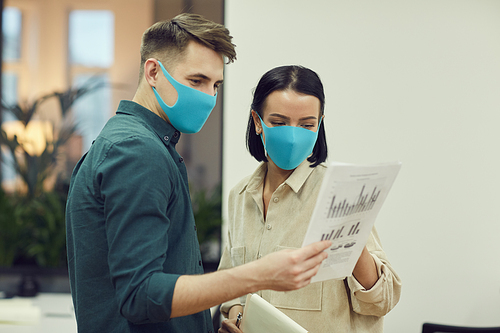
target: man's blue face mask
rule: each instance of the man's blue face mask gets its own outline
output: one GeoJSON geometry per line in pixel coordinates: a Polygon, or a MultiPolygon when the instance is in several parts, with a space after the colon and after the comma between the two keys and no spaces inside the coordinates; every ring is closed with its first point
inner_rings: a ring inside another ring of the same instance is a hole
{"type": "Polygon", "coordinates": [[[304,161],[312,152],[318,137],[319,128],[322,118],[320,120],[316,132],[301,127],[289,126],[282,126],[270,127],[266,126],[258,113],[263,129],[263,133],[265,137],[265,143],[261,132],[260,136],[265,149],[268,155],[275,164],[280,168],[286,170],[290,170],[294,169],[304,161]]]}
{"type": "Polygon", "coordinates": [[[176,90],[178,95],[177,100],[173,106],[168,106],[162,99],[154,87],[152,87],[158,102],[162,109],[168,117],[171,124],[179,131],[183,133],[195,133],[199,132],[205,123],[213,109],[216,103],[217,95],[213,96],[187,86],[178,82],[169,74],[160,61],[158,61],[165,76],[176,90]]]}

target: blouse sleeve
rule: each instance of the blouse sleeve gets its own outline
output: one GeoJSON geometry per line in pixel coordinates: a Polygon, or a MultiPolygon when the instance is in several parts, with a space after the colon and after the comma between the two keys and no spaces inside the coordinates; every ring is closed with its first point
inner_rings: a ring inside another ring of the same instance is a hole
{"type": "Polygon", "coordinates": [[[367,243],[367,248],[374,259],[377,269],[379,278],[375,284],[371,289],[367,290],[352,276],[347,278],[347,283],[350,290],[350,294],[352,302],[353,311],[362,315],[383,316],[387,314],[399,301],[401,290],[401,281],[399,276],[394,270],[388,260],[386,255],[381,246],[377,231],[374,227],[367,243]]]}

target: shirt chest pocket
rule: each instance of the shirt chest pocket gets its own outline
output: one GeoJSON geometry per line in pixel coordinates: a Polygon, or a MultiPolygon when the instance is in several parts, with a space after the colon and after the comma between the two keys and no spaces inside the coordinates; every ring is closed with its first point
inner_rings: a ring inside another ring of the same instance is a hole
{"type": "Polygon", "coordinates": [[[246,249],[243,245],[242,247],[235,247],[231,248],[231,258],[232,266],[235,267],[241,265],[243,265],[245,262],[245,257],[246,249]]]}
{"type": "MultiPolygon", "coordinates": [[[[266,293],[271,304],[278,308],[297,310],[316,311],[321,311],[322,307],[322,294],[323,282],[316,282],[318,283],[309,284],[307,287],[297,290],[285,292],[271,291],[273,290],[263,291],[263,295],[265,298],[264,293],[266,293]]],[[[288,248],[289,249],[294,249],[289,247],[277,246],[276,251],[288,248]]]]}

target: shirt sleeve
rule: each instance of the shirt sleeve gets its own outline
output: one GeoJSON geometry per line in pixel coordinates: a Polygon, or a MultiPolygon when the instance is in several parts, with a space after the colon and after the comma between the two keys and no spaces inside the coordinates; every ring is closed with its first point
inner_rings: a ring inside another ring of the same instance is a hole
{"type": "Polygon", "coordinates": [[[134,323],[149,323],[165,321],[170,318],[173,293],[179,275],[163,273],[163,267],[168,257],[168,230],[171,222],[167,216],[168,204],[174,189],[169,169],[169,161],[162,147],[148,139],[140,138],[131,138],[113,145],[109,148],[102,163],[98,166],[95,185],[103,201],[108,247],[108,264],[120,311],[125,318],[134,323]]]}
{"type": "Polygon", "coordinates": [[[362,315],[383,316],[387,314],[399,301],[401,290],[401,280],[390,264],[380,244],[380,241],[376,230],[374,227],[367,243],[367,248],[374,259],[379,277],[376,283],[371,289],[367,290],[358,282],[354,276],[347,277],[347,282],[350,292],[352,303],[353,311],[362,315]]]}

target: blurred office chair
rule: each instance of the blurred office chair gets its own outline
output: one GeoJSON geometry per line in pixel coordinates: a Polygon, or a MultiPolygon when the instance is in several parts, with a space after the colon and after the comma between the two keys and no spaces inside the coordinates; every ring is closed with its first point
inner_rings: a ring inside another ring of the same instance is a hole
{"type": "Polygon", "coordinates": [[[445,325],[430,323],[423,323],[422,333],[483,333],[487,332],[492,333],[500,333],[500,327],[475,327],[455,326],[445,325]]]}

